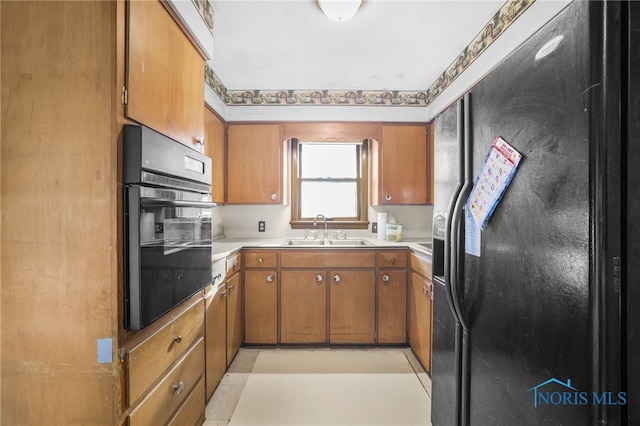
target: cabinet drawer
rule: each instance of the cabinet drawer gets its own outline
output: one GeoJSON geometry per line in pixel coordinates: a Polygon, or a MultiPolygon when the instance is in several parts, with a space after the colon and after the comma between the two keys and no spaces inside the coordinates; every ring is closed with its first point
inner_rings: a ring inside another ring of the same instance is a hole
{"type": "Polygon", "coordinates": [[[173,418],[169,421],[168,425],[173,426],[195,425],[203,423],[205,410],[205,400],[204,396],[205,390],[205,380],[201,378],[173,418]]]}
{"type": "Polygon", "coordinates": [[[245,268],[277,268],[277,251],[248,251],[244,253],[245,268]]]}
{"type": "Polygon", "coordinates": [[[163,373],[171,364],[181,356],[184,352],[198,337],[203,335],[204,321],[204,304],[201,299],[182,314],[167,324],[151,336],[128,352],[128,376],[129,382],[128,405],[133,404],[163,373]]]}
{"type": "MultiPolygon", "coordinates": [[[[129,426],[166,424],[171,415],[180,407],[190,394],[197,382],[202,380],[204,369],[204,340],[201,336],[197,342],[164,377],[161,381],[149,394],[132,412],[129,417],[129,426]]],[[[202,399],[204,405],[204,389],[197,397],[202,399]]]]}
{"type": "Polygon", "coordinates": [[[367,250],[341,251],[330,251],[326,250],[310,251],[302,249],[294,251],[284,252],[281,255],[281,266],[284,268],[304,268],[308,267],[315,268],[361,268],[375,267],[375,252],[367,250]]]}
{"type": "Polygon", "coordinates": [[[239,252],[228,257],[227,256],[226,263],[226,275],[228,276],[241,270],[241,256],[239,252]]]}
{"type": "Polygon", "coordinates": [[[432,279],[432,263],[429,261],[420,257],[413,252],[411,255],[411,266],[413,270],[422,275],[430,280],[432,279]]]}
{"type": "Polygon", "coordinates": [[[391,251],[389,252],[379,252],[377,255],[378,267],[384,267],[395,268],[393,267],[403,268],[407,266],[407,252],[391,251]]]}

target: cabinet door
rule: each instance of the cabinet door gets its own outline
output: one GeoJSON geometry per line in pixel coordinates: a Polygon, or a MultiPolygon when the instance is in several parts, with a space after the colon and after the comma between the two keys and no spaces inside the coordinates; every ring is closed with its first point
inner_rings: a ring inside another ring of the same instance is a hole
{"type": "Polygon", "coordinates": [[[160,1],[128,1],[128,47],[126,83],[127,91],[126,116],[159,132],[201,151],[201,145],[196,141],[204,136],[204,60],[190,41],[166,10],[160,1]]]}
{"type": "Polygon", "coordinates": [[[277,270],[245,270],[245,323],[244,340],[246,343],[269,344],[274,344],[278,342],[277,327],[277,309],[278,305],[277,280],[277,270]]]}
{"type": "Polygon", "coordinates": [[[240,347],[242,340],[242,326],[241,285],[240,274],[236,273],[227,280],[227,340],[227,347],[226,362],[229,367],[240,347]]]}
{"type": "Polygon", "coordinates": [[[407,317],[406,313],[407,301],[407,272],[403,270],[381,270],[378,276],[378,343],[397,344],[407,343],[407,317]]]}
{"type": "Polygon", "coordinates": [[[431,331],[432,317],[431,281],[426,279],[413,271],[411,282],[411,289],[409,297],[409,342],[411,347],[425,369],[429,372],[431,367],[431,331]]]}
{"type": "Polygon", "coordinates": [[[374,165],[378,170],[373,170],[372,185],[377,185],[377,188],[372,188],[372,204],[379,205],[392,204],[426,204],[428,200],[428,189],[430,185],[427,174],[429,157],[428,153],[427,134],[426,125],[388,125],[381,128],[381,143],[376,144],[372,154],[376,157],[374,165]]]}
{"type": "Polygon", "coordinates": [[[205,145],[204,150],[205,154],[212,159],[212,202],[224,203],[225,173],[225,129],[224,124],[220,118],[207,106],[204,107],[204,127],[205,145]]]}
{"type": "Polygon", "coordinates": [[[326,343],[327,302],[326,271],[281,271],[280,338],[280,343],[326,343]]]}
{"type": "Polygon", "coordinates": [[[221,283],[207,293],[205,300],[206,307],[205,314],[205,341],[206,367],[205,371],[206,379],[206,394],[208,400],[210,398],[223,375],[226,370],[227,365],[226,360],[226,312],[227,292],[225,283],[221,283]]]}
{"type": "Polygon", "coordinates": [[[355,271],[337,271],[329,272],[330,298],[330,343],[375,343],[375,272],[367,270],[355,271]]]}
{"type": "Polygon", "coordinates": [[[284,176],[283,172],[284,162],[284,146],[280,138],[280,126],[276,124],[247,125],[241,124],[228,124],[227,202],[233,204],[281,204],[285,203],[283,196],[284,176]]]}

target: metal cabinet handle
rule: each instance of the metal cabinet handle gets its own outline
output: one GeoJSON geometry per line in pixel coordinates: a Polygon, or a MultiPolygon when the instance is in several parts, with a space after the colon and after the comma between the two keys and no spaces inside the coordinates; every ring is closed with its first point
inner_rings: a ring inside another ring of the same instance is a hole
{"type": "Polygon", "coordinates": [[[264,259],[263,261],[263,258],[258,258],[258,263],[261,263],[259,264],[263,263],[264,259]]]}
{"type": "Polygon", "coordinates": [[[274,280],[274,276],[271,274],[269,274],[266,278],[267,282],[273,282],[274,280]]]}
{"type": "Polygon", "coordinates": [[[177,384],[175,384],[174,383],[173,388],[175,394],[180,394],[183,392],[185,385],[183,381],[181,381],[177,384]]]}
{"type": "Polygon", "coordinates": [[[173,340],[176,343],[181,343],[183,339],[181,335],[177,335],[179,336],[175,336],[173,340]]]}
{"type": "Polygon", "coordinates": [[[423,294],[427,294],[428,292],[428,290],[426,286],[423,286],[423,294]]]}
{"type": "Polygon", "coordinates": [[[334,280],[337,284],[338,281],[339,283],[341,279],[339,275],[337,274],[335,275],[334,276],[334,280]]]}
{"type": "Polygon", "coordinates": [[[396,258],[394,257],[390,259],[392,260],[390,261],[392,265],[395,265],[396,263],[396,258]]]}
{"type": "Polygon", "coordinates": [[[322,274],[318,274],[316,277],[317,282],[322,282],[323,280],[323,276],[322,274]]]}
{"type": "Polygon", "coordinates": [[[389,275],[385,274],[384,274],[382,278],[383,282],[389,282],[390,280],[390,279],[389,275]]]}
{"type": "Polygon", "coordinates": [[[200,137],[196,138],[196,143],[197,143],[203,146],[205,145],[205,138],[203,137],[200,137]]]}
{"type": "Polygon", "coordinates": [[[184,278],[184,274],[179,274],[177,278],[178,280],[182,280],[184,278]]]}
{"type": "Polygon", "coordinates": [[[388,202],[391,201],[392,197],[390,194],[386,194],[384,198],[386,199],[384,200],[388,202]]]}
{"type": "Polygon", "coordinates": [[[277,195],[276,193],[272,193],[270,197],[272,201],[276,201],[277,199],[277,195]]]}
{"type": "Polygon", "coordinates": [[[229,292],[230,292],[234,289],[235,285],[236,284],[230,284],[228,288],[229,292]]]}
{"type": "Polygon", "coordinates": [[[226,299],[227,295],[227,289],[224,289],[221,293],[223,297],[225,297],[226,299]]]}

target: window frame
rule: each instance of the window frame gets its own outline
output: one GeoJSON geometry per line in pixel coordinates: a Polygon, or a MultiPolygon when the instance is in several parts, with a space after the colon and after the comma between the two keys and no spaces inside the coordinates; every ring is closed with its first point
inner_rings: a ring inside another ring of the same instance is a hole
{"type": "MultiPolygon", "coordinates": [[[[369,151],[369,143],[368,139],[361,141],[336,142],[330,141],[301,141],[292,137],[291,142],[291,217],[290,225],[292,229],[303,229],[307,228],[318,229],[325,227],[322,221],[313,226],[314,218],[307,218],[301,217],[301,186],[303,181],[329,181],[352,180],[350,179],[300,179],[300,148],[302,144],[307,143],[329,144],[342,143],[352,144],[356,143],[360,145],[359,165],[360,175],[357,179],[358,203],[358,217],[354,219],[348,218],[329,218],[327,225],[327,229],[367,229],[369,225],[368,216],[368,205],[369,171],[368,161],[369,151]]],[[[318,212],[318,214],[323,214],[323,212],[318,212]]]]}

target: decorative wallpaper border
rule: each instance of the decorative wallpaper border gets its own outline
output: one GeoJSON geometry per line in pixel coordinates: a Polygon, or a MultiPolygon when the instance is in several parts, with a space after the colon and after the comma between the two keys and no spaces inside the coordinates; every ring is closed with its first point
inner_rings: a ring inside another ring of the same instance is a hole
{"type": "MultiPolygon", "coordinates": [[[[228,90],[209,66],[205,65],[205,81],[224,102],[230,106],[377,106],[422,107],[427,106],[438,96],[492,44],[526,9],[533,4],[536,0],[508,0],[474,39],[458,56],[426,91],[372,91],[360,90],[342,91],[320,90],[228,90]]],[[[208,4],[208,0],[191,0],[195,3],[202,2],[208,4]]],[[[213,30],[213,11],[211,11],[211,30],[213,30]]]]}
{"type": "Polygon", "coordinates": [[[214,31],[214,13],[211,5],[209,0],[192,0],[192,2],[195,7],[212,35],[213,35],[214,31]]]}

